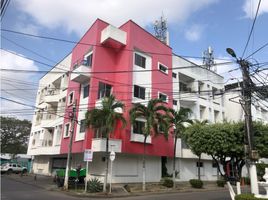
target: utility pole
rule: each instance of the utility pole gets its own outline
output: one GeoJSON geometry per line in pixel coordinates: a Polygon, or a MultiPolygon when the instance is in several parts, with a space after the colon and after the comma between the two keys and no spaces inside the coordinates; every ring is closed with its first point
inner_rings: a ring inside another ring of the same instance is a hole
{"type": "Polygon", "coordinates": [[[242,73],[243,80],[243,84],[242,93],[243,101],[242,105],[244,112],[245,124],[245,128],[247,137],[245,137],[248,147],[248,149],[246,145],[246,152],[249,158],[249,169],[251,185],[251,192],[256,195],[260,194],[259,193],[259,190],[257,180],[257,174],[255,162],[257,159],[257,153],[255,149],[254,151],[254,144],[253,127],[252,118],[251,107],[252,99],[251,101],[252,93],[252,86],[250,77],[249,72],[249,67],[250,63],[246,60],[240,59],[238,62],[240,65],[242,73]]]}
{"type": "Polygon", "coordinates": [[[235,58],[237,62],[240,66],[242,73],[243,80],[242,89],[242,100],[241,104],[244,111],[245,125],[245,148],[246,154],[249,159],[249,171],[251,186],[251,193],[258,195],[259,191],[257,179],[257,174],[255,162],[257,159],[257,152],[254,148],[253,124],[252,121],[251,107],[252,87],[253,87],[252,82],[250,78],[249,68],[250,64],[249,62],[241,58],[239,59],[237,58],[235,52],[230,48],[226,48],[227,52],[233,57],[235,58]]]}
{"type": "Polygon", "coordinates": [[[71,123],[71,127],[69,143],[67,159],[66,169],[65,174],[64,185],[64,189],[67,190],[68,190],[69,171],[70,170],[71,162],[72,146],[73,141],[73,137],[76,119],[76,106],[77,102],[75,100],[75,103],[73,105],[71,117],[72,119],[71,123]]]}

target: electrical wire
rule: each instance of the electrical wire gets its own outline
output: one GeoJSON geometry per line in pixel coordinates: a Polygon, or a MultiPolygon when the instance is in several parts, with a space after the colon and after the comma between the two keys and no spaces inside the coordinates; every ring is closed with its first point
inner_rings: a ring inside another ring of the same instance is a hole
{"type": "Polygon", "coordinates": [[[247,40],[244,50],[242,54],[242,58],[243,58],[247,48],[250,40],[251,38],[252,33],[254,29],[255,24],[259,10],[261,2],[261,0],[259,0],[257,8],[253,22],[250,33],[247,40]]]}

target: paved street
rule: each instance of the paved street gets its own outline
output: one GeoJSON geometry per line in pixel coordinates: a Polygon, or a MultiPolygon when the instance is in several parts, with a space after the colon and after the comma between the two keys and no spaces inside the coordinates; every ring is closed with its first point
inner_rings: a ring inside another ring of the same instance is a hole
{"type": "MultiPolygon", "coordinates": [[[[58,200],[71,200],[86,199],[82,198],[70,196],[62,192],[56,191],[48,191],[42,188],[33,185],[20,182],[11,179],[7,176],[1,176],[1,199],[4,200],[49,200],[57,199],[58,200]]],[[[155,195],[137,196],[119,198],[123,200],[125,199],[128,200],[138,200],[142,199],[151,200],[161,200],[168,199],[173,200],[177,199],[184,200],[197,200],[195,199],[204,200],[230,200],[229,194],[225,191],[211,191],[207,192],[203,192],[183,193],[159,194],[155,195]]],[[[106,198],[95,198],[101,200],[106,198]]],[[[90,197],[90,199],[95,199],[91,197],[90,197]]]]}

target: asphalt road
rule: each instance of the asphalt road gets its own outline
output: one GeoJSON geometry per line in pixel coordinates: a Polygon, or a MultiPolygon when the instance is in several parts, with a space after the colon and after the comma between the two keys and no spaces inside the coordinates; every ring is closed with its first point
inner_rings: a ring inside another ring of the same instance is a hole
{"type": "MultiPolygon", "coordinates": [[[[16,181],[5,176],[1,176],[1,199],[4,200],[55,200],[53,199],[60,200],[84,200],[89,198],[82,198],[70,196],[64,193],[56,191],[48,191],[36,186],[16,181]]],[[[182,193],[160,194],[156,195],[136,196],[120,198],[122,200],[167,200],[165,199],[172,200],[212,200],[230,200],[230,197],[227,191],[210,191],[208,192],[202,192],[182,193]]],[[[99,200],[106,198],[95,198],[99,200]]],[[[93,200],[94,198],[89,197],[93,200]]]]}

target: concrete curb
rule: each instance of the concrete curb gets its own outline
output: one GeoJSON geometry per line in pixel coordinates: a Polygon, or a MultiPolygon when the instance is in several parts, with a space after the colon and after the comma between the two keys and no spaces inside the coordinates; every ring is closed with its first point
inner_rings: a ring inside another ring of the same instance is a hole
{"type": "MultiPolygon", "coordinates": [[[[28,174],[27,179],[23,179],[23,177],[13,176],[12,175],[8,177],[15,181],[30,185],[50,191],[54,191],[66,193],[64,194],[68,195],[83,198],[91,197],[98,198],[121,198],[125,197],[144,196],[172,193],[186,193],[197,192],[218,191],[224,191],[224,190],[228,191],[228,189],[224,187],[221,188],[219,187],[197,189],[191,188],[182,188],[174,190],[173,189],[169,189],[157,191],[139,192],[140,191],[134,192],[128,192],[124,194],[120,194],[112,193],[114,194],[93,193],[82,193],[71,190],[67,191],[65,191],[62,189],[57,187],[57,185],[51,182],[51,185],[40,185],[41,181],[38,182],[38,177],[36,181],[34,180],[34,176],[29,175],[28,174]]],[[[50,177],[52,182],[53,178],[51,177],[50,177]]]]}

